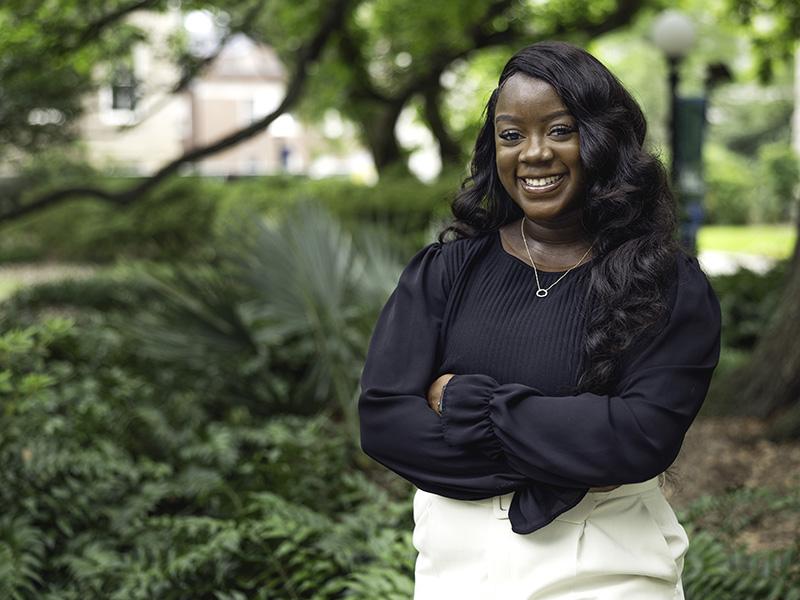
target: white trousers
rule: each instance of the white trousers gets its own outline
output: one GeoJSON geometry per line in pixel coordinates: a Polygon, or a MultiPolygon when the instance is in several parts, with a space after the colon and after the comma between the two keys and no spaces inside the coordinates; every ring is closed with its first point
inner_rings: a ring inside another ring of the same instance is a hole
{"type": "Polygon", "coordinates": [[[415,567],[415,600],[684,600],[681,578],[684,559],[689,543],[687,535],[662,492],[657,477],[644,482],[624,485],[607,492],[588,492],[578,505],[563,513],[545,527],[525,535],[512,532],[508,512],[514,492],[482,500],[455,500],[420,490],[415,493],[413,507],[415,526],[412,540],[418,554],[415,567]]]}

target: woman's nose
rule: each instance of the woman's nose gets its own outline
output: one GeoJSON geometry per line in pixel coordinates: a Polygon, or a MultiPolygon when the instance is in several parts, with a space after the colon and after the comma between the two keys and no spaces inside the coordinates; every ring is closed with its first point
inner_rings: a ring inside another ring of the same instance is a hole
{"type": "Polygon", "coordinates": [[[519,159],[522,162],[535,162],[548,161],[553,158],[553,154],[551,150],[544,140],[539,140],[534,136],[530,136],[520,154],[519,159]]]}

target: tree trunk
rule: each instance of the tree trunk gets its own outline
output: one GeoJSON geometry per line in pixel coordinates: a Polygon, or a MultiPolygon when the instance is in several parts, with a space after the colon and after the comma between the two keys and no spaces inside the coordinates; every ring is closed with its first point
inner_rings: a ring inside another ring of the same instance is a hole
{"type": "Polygon", "coordinates": [[[462,162],[461,149],[459,145],[450,134],[445,123],[441,113],[441,86],[432,86],[424,90],[424,112],[426,120],[433,135],[438,142],[440,154],[443,166],[450,165],[458,165],[462,162]]]}
{"type": "Polygon", "coordinates": [[[395,134],[395,127],[405,102],[395,102],[372,107],[373,116],[365,121],[369,124],[365,130],[365,138],[369,146],[378,173],[384,173],[390,167],[397,168],[404,165],[403,154],[395,134]]]}
{"type": "Polygon", "coordinates": [[[797,222],[798,236],[776,316],[771,326],[763,332],[747,364],[729,375],[720,385],[720,392],[735,412],[764,418],[770,420],[772,437],[800,439],[800,215],[797,222]]]}
{"type": "Polygon", "coordinates": [[[790,276],[800,270],[800,203],[798,203],[796,230],[796,236],[794,249],[790,265],[790,276]]]}

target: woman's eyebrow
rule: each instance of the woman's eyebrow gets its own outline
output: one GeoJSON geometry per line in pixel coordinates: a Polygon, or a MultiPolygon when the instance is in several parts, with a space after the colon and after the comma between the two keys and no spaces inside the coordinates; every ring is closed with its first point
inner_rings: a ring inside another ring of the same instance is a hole
{"type": "MultiPolygon", "coordinates": [[[[560,109],[543,116],[538,120],[542,121],[547,121],[559,116],[572,116],[568,110],[564,109],[560,109]]],[[[512,115],[506,114],[500,114],[495,117],[495,122],[504,121],[516,121],[520,119],[512,115]]]]}

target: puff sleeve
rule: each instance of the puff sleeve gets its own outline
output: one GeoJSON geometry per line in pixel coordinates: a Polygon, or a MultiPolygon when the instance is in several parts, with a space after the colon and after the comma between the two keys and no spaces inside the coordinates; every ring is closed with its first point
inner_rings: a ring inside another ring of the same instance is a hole
{"type": "Polygon", "coordinates": [[[437,242],[422,248],[404,268],[397,285],[380,313],[372,334],[360,380],[361,390],[358,401],[361,447],[366,454],[423,490],[458,499],[479,499],[510,491],[525,482],[525,477],[511,469],[504,459],[490,457],[467,444],[449,444],[444,440],[440,417],[428,405],[426,397],[429,386],[439,375],[439,336],[451,281],[456,267],[454,253],[448,254],[453,243],[442,244],[437,242]]]}
{"type": "MultiPolygon", "coordinates": [[[[676,458],[686,433],[704,401],[720,352],[721,319],[719,301],[696,260],[681,253],[677,258],[677,281],[673,303],[664,328],[634,347],[635,351],[623,366],[619,385],[611,396],[586,393],[570,396],[549,397],[534,388],[518,384],[500,384],[491,377],[481,374],[455,375],[444,389],[442,418],[446,440],[456,448],[475,449],[492,458],[504,457],[512,468],[535,480],[553,485],[579,488],[639,482],[654,477],[666,469],[676,458]]],[[[517,507],[511,506],[511,518],[521,520],[519,503],[525,500],[519,495],[517,507]]]]}

